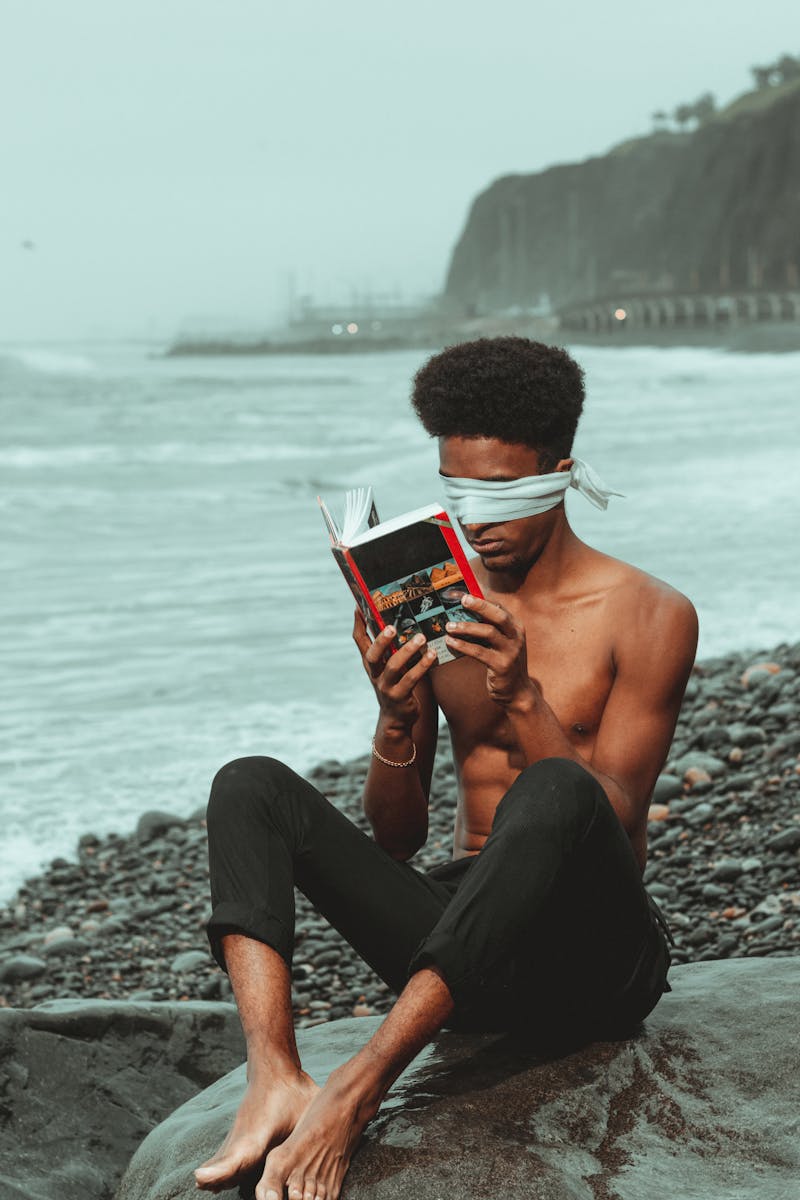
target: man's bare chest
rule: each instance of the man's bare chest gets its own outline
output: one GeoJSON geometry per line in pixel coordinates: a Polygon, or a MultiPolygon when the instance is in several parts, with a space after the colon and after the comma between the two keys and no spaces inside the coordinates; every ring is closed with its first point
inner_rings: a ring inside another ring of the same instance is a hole
{"type": "MultiPolygon", "coordinates": [[[[596,609],[588,612],[562,613],[559,620],[526,615],[525,624],[529,676],[537,686],[570,740],[579,748],[588,748],[594,741],[614,679],[612,632],[604,615],[596,609]]],[[[485,667],[471,660],[464,658],[433,671],[432,681],[437,701],[455,736],[502,745],[510,738],[510,725],[502,710],[490,699],[487,691],[485,667]]]]}

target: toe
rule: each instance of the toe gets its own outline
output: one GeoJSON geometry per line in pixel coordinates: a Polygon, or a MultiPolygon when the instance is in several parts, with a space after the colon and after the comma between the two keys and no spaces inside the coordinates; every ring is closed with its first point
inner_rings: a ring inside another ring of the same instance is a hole
{"type": "Polygon", "coordinates": [[[314,1200],[318,1196],[316,1185],[316,1181],[315,1177],[306,1176],[304,1180],[303,1187],[302,1200],[314,1200]]]}
{"type": "Polygon", "coordinates": [[[282,1200],[286,1174],[283,1162],[279,1154],[275,1150],[267,1156],[264,1171],[255,1191],[256,1200],[282,1200]]]}

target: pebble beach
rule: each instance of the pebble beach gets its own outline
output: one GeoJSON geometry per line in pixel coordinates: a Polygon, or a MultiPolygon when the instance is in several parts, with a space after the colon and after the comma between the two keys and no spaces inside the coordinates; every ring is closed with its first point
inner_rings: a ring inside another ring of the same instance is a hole
{"type": "MultiPolygon", "coordinates": [[[[647,885],[669,919],[675,938],[672,961],[685,962],[735,957],[797,955],[800,948],[800,645],[783,644],[767,652],[723,656],[698,663],[691,677],[671,752],[650,806],[647,885]]],[[[45,872],[27,881],[0,911],[0,1006],[30,1007],[48,999],[67,997],[154,1000],[231,999],[229,980],[210,958],[203,926],[209,914],[204,809],[182,817],[153,810],[144,813],[133,831],[99,837],[88,830],[80,839],[74,858],[56,857],[45,872]]],[[[293,966],[293,1005],[298,1026],[387,1011],[394,997],[298,893],[296,947],[293,966]]],[[[456,786],[445,736],[433,777],[429,840],[412,862],[423,869],[450,857],[456,786]]],[[[362,828],[360,793],[368,757],[347,762],[325,761],[308,774],[317,787],[362,828]]]]}

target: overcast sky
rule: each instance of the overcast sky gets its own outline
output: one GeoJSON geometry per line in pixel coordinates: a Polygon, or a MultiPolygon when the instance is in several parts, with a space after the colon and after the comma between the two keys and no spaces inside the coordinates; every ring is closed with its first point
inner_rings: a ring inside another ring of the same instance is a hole
{"type": "Polygon", "coordinates": [[[449,257],[475,195],[500,175],[586,158],[650,127],[650,114],[712,90],[722,103],[750,86],[749,66],[798,50],[798,0],[671,0],[570,1],[500,0],[478,5],[467,0],[337,0],[0,0],[0,336],[2,340],[151,334],[166,338],[187,321],[267,324],[283,315],[292,278],[296,292],[344,299],[359,291],[431,294],[441,289],[449,257]]]}

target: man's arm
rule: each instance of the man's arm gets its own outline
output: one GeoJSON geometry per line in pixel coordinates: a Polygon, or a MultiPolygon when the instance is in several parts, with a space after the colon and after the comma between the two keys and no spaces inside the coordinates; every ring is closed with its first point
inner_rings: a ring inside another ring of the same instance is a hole
{"type": "Polygon", "coordinates": [[[438,711],[427,672],[436,660],[435,651],[424,652],[416,665],[413,660],[420,652],[420,646],[413,639],[394,654],[389,654],[394,631],[390,626],[373,641],[369,638],[361,616],[357,612],[353,635],[378,698],[380,712],[374,739],[376,752],[393,763],[412,762],[407,766],[388,766],[373,754],[364,787],[363,806],[371,825],[375,839],[392,857],[405,861],[424,845],[428,832],[428,800],[438,733],[438,711]]]}
{"type": "Polygon", "coordinates": [[[485,624],[479,628],[485,645],[458,640],[458,648],[487,665],[487,685],[491,696],[507,713],[527,764],[549,757],[565,757],[581,763],[599,780],[629,836],[639,831],[656,780],[668,753],[686,684],[694,660],[697,638],[697,618],[692,604],[679,593],[654,583],[632,595],[619,628],[623,629],[615,649],[615,676],[589,761],[573,746],[535,683],[528,677],[524,630],[501,606],[478,600],[472,606],[485,624]]]}

